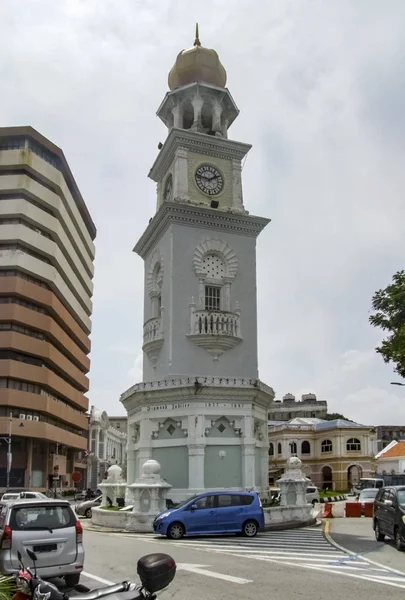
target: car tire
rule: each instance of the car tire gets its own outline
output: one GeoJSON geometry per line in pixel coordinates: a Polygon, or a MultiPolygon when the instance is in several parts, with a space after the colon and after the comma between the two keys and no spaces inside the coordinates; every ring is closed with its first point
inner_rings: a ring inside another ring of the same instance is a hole
{"type": "Polygon", "coordinates": [[[91,519],[92,517],[92,512],[91,508],[90,508],[86,509],[86,510],[84,514],[85,517],[91,519]]]}
{"type": "Polygon", "coordinates": [[[73,574],[65,575],[64,579],[65,579],[66,586],[70,588],[74,588],[75,585],[79,584],[80,578],[80,573],[75,573],[73,574]]]}
{"type": "Polygon", "coordinates": [[[375,535],[376,541],[381,542],[383,542],[385,538],[385,534],[381,533],[380,527],[378,522],[376,519],[375,524],[375,535]]]}
{"type": "Polygon", "coordinates": [[[242,528],[242,532],[243,536],[252,538],[256,536],[258,532],[259,529],[257,523],[253,520],[248,520],[243,524],[242,528]]]}
{"type": "Polygon", "coordinates": [[[174,540],[178,540],[182,538],[185,534],[185,529],[183,524],[179,522],[173,522],[169,527],[167,531],[167,537],[170,539],[174,540]]]}
{"type": "Polygon", "coordinates": [[[403,551],[404,547],[400,534],[399,529],[397,526],[394,531],[394,538],[395,546],[398,551],[403,551]]]}

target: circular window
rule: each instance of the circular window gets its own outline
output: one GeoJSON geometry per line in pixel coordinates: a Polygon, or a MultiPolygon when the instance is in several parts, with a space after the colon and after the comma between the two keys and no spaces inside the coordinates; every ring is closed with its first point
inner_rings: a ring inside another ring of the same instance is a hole
{"type": "Polygon", "coordinates": [[[207,277],[211,279],[222,279],[225,275],[225,264],[223,260],[218,256],[213,254],[209,254],[204,257],[202,262],[203,272],[206,273],[207,277]]]}

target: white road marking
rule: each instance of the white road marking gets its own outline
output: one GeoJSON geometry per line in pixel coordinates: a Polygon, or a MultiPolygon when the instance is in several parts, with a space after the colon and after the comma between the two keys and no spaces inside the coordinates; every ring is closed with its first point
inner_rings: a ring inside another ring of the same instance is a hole
{"type": "Polygon", "coordinates": [[[107,586],[114,585],[115,582],[112,582],[110,581],[84,571],[83,570],[81,574],[85,577],[92,579],[107,586]]]}
{"type": "Polygon", "coordinates": [[[252,583],[254,581],[246,579],[233,576],[216,572],[206,570],[209,565],[203,565],[183,563],[177,564],[177,569],[180,570],[187,571],[191,573],[202,575],[218,579],[233,583],[240,584],[252,583]]]}

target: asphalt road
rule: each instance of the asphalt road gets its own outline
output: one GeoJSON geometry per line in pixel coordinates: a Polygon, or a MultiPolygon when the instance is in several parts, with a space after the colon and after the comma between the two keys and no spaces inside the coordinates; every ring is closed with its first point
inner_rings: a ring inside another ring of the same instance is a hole
{"type": "MultiPolygon", "coordinates": [[[[274,597],[278,600],[293,600],[327,595],[329,600],[339,600],[343,597],[356,596],[356,600],[367,600],[378,590],[388,586],[391,599],[403,598],[405,586],[405,572],[401,575],[387,569],[375,566],[361,557],[353,557],[329,543],[323,534],[321,526],[296,530],[262,533],[252,540],[233,536],[221,537],[187,538],[178,542],[157,538],[152,534],[136,535],[116,533],[102,533],[85,530],[85,546],[86,551],[85,570],[81,582],[90,587],[98,587],[104,583],[126,580],[136,580],[136,562],[142,555],[156,552],[164,552],[173,556],[179,566],[176,578],[169,588],[159,595],[160,599],[188,600],[201,597],[217,600],[274,597]]],[[[89,524],[84,520],[85,529],[89,524]]]]}

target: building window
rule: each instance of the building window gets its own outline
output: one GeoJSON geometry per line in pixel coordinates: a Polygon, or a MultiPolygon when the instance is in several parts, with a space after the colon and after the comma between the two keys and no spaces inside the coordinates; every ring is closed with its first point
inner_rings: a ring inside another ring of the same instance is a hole
{"type": "Polygon", "coordinates": [[[220,305],[220,294],[221,288],[214,286],[205,286],[205,311],[220,311],[221,306],[220,305]]]}
{"type": "Polygon", "coordinates": [[[296,442],[290,442],[291,455],[296,455],[297,453],[297,446],[296,442]]]}
{"type": "Polygon", "coordinates": [[[324,453],[328,452],[332,452],[332,441],[328,439],[327,440],[323,440],[321,444],[321,452],[324,453]]]}
{"type": "Polygon", "coordinates": [[[269,456],[273,456],[274,454],[274,447],[273,443],[270,442],[269,446],[269,450],[268,452],[269,456]]]}
{"type": "Polygon", "coordinates": [[[282,447],[281,443],[278,443],[278,455],[281,455],[282,453],[282,447]]]}
{"type": "Polygon", "coordinates": [[[351,438],[347,440],[346,446],[346,450],[349,451],[360,451],[361,449],[361,444],[359,439],[355,438],[351,438]]]}
{"type": "Polygon", "coordinates": [[[305,441],[302,442],[301,449],[301,453],[304,454],[310,454],[311,451],[310,442],[305,440],[305,441]]]}

